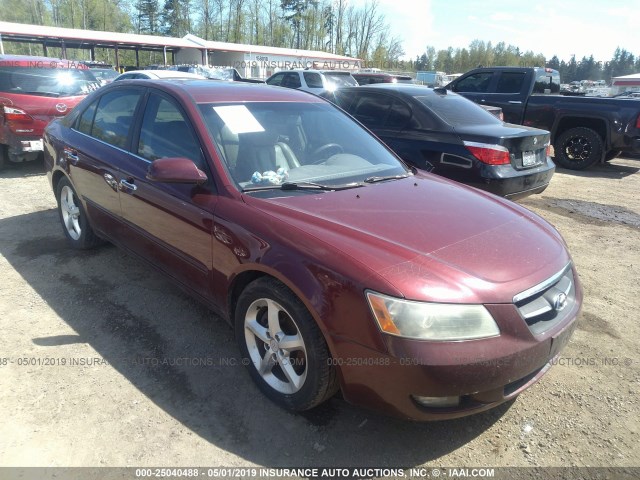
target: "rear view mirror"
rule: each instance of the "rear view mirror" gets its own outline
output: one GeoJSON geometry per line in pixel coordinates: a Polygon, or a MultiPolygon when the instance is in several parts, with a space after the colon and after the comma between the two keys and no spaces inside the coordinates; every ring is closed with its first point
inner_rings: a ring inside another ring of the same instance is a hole
{"type": "Polygon", "coordinates": [[[192,160],[180,157],[171,157],[158,159],[152,162],[148,169],[146,179],[157,182],[169,183],[202,184],[208,180],[206,174],[198,168],[192,160]]]}

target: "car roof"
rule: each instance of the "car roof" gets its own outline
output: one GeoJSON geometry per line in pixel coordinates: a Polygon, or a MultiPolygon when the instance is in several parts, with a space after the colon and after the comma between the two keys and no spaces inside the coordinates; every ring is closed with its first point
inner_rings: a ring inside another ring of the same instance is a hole
{"type": "Polygon", "coordinates": [[[135,74],[145,74],[152,78],[193,78],[201,79],[206,78],[200,75],[192,73],[179,71],[175,70],[131,70],[120,75],[125,76],[129,76],[135,74]]]}
{"type": "Polygon", "coordinates": [[[325,74],[337,74],[344,75],[351,74],[351,72],[343,70],[332,70],[310,69],[291,69],[289,70],[281,70],[275,73],[271,76],[281,73],[299,73],[297,72],[303,73],[307,72],[325,74]]]}
{"type": "MultiPolygon", "coordinates": [[[[438,90],[441,92],[434,92],[433,88],[422,85],[397,83],[379,83],[377,84],[364,85],[356,87],[343,87],[339,90],[343,91],[351,89],[363,89],[379,91],[383,91],[387,93],[393,93],[402,96],[409,96],[413,97],[420,96],[426,96],[442,94],[442,90],[438,90]]],[[[446,94],[453,94],[447,91],[446,94]]]]}
{"type": "Polygon", "coordinates": [[[268,101],[277,102],[325,103],[325,100],[313,94],[297,89],[292,89],[258,83],[228,82],[205,79],[194,79],[188,78],[148,79],[130,79],[120,82],[114,82],[103,88],[114,88],[119,83],[128,85],[137,84],[147,86],[152,85],[160,89],[189,96],[197,103],[223,103],[268,101]]]}
{"type": "Polygon", "coordinates": [[[355,77],[362,76],[378,77],[385,78],[389,77],[393,78],[408,79],[412,79],[412,77],[408,75],[388,73],[389,72],[359,72],[351,74],[355,77]]]}

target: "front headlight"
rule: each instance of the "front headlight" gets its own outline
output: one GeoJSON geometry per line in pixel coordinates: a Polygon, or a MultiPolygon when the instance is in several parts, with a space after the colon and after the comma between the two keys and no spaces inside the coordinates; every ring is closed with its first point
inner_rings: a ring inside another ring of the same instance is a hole
{"type": "Polygon", "coordinates": [[[499,335],[500,331],[494,319],[483,305],[469,304],[447,304],[410,301],[387,296],[369,291],[366,295],[373,314],[382,331],[395,336],[436,341],[452,341],[467,340],[491,337],[499,335]]]}

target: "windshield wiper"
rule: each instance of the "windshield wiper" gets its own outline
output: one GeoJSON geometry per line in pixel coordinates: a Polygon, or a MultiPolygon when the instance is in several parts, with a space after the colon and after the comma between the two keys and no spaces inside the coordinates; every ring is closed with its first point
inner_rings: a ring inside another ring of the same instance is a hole
{"type": "Polygon", "coordinates": [[[60,97],[60,93],[56,92],[40,91],[18,91],[20,92],[16,92],[16,93],[32,95],[40,96],[55,97],[55,98],[60,97]]]}
{"type": "Polygon", "coordinates": [[[406,173],[404,174],[393,175],[387,176],[373,176],[365,178],[364,181],[366,183],[375,183],[389,180],[393,180],[406,178],[411,174],[407,173],[406,173]]]}
{"type": "Polygon", "coordinates": [[[326,185],[313,182],[308,182],[285,182],[281,184],[266,185],[244,188],[243,192],[280,189],[281,190],[287,190],[291,191],[296,190],[310,190],[333,191],[362,187],[363,185],[360,183],[355,182],[346,184],[336,185],[326,185]]]}

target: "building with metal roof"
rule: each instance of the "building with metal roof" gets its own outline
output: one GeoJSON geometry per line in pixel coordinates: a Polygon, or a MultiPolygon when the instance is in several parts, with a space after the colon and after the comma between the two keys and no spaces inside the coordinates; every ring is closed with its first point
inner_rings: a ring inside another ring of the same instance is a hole
{"type": "Polygon", "coordinates": [[[632,92],[640,92],[640,73],[639,73],[629,75],[616,77],[612,77],[612,83],[611,94],[613,95],[618,94],[629,91],[632,92]]]}
{"type": "Polygon", "coordinates": [[[339,69],[355,69],[361,66],[362,60],[325,52],[212,41],[202,39],[194,35],[189,34],[181,38],[53,27],[5,22],[0,22],[0,53],[4,53],[4,42],[16,42],[42,45],[44,56],[48,56],[48,48],[61,48],[61,58],[67,58],[67,49],[80,49],[89,51],[89,60],[95,60],[95,48],[113,49],[115,56],[115,65],[117,69],[121,66],[119,55],[120,50],[135,50],[136,67],[141,67],[139,52],[148,51],[163,52],[164,65],[175,64],[197,64],[234,67],[244,76],[265,77],[279,70],[298,68],[339,69]]]}

